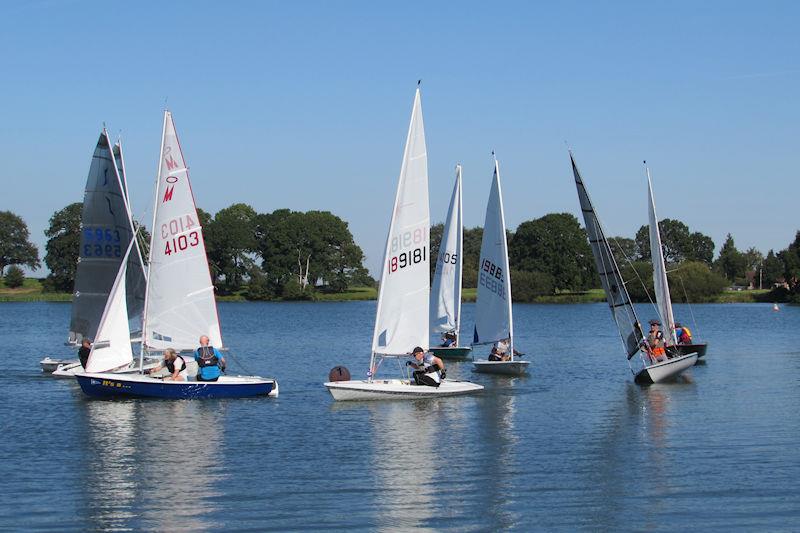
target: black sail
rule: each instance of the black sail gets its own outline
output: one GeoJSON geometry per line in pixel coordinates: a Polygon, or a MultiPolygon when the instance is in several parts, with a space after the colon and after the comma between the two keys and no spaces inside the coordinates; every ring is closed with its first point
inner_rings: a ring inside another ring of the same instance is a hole
{"type": "MultiPolygon", "coordinates": [[[[87,180],[83,204],[79,256],[75,282],[69,336],[69,342],[78,343],[84,338],[94,339],[110,291],[133,234],[125,189],[106,130],[99,137],[92,159],[87,180]]],[[[130,288],[143,294],[144,284],[142,279],[140,289],[135,288],[138,282],[133,282],[130,288]]],[[[138,269],[142,273],[141,262],[140,258],[138,269]]],[[[138,300],[135,295],[129,302],[138,300]]],[[[138,258],[139,254],[130,254],[138,258]]]]}
{"type": "Polygon", "coordinates": [[[579,199],[587,233],[594,257],[597,270],[607,298],[608,304],[626,350],[628,360],[639,351],[643,338],[642,329],[609,244],[600,223],[571,152],[570,157],[579,199]]]}

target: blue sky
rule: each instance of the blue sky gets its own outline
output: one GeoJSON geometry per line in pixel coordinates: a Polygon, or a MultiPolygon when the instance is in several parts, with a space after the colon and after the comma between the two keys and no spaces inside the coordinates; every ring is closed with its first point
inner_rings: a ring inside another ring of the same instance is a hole
{"type": "Polygon", "coordinates": [[[374,275],[381,260],[416,81],[421,78],[429,161],[432,220],[444,219],[457,161],[463,163],[465,225],[481,225],[491,178],[491,149],[498,151],[509,227],[550,212],[580,213],[565,146],[568,140],[608,232],[631,237],[647,219],[643,158],[651,165],[660,218],[677,218],[714,239],[718,249],[729,231],[740,248],[785,248],[799,227],[797,205],[800,73],[799,4],[792,2],[157,2],[62,2],[34,0],[0,5],[0,117],[0,209],[14,211],[26,220],[43,257],[48,217],[68,203],[81,200],[92,151],[103,122],[124,140],[134,215],[148,222],[165,99],[175,118],[199,206],[211,212],[243,200],[264,213],[278,208],[330,210],[348,221],[374,275]]]}

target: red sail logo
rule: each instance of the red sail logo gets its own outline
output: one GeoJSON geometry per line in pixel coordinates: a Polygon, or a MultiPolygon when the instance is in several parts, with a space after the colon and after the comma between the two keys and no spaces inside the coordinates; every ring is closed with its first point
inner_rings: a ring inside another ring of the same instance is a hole
{"type": "Polygon", "coordinates": [[[169,202],[172,198],[174,189],[174,185],[169,185],[166,189],[162,203],[169,202]]]}
{"type": "Polygon", "coordinates": [[[173,170],[178,167],[178,165],[174,160],[172,156],[173,155],[168,155],[165,161],[168,170],[173,170]]]}

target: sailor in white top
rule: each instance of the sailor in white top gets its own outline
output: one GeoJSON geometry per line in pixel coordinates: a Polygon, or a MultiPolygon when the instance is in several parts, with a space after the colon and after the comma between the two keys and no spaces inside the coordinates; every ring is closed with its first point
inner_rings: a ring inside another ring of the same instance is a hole
{"type": "Polygon", "coordinates": [[[446,375],[444,362],[441,359],[431,354],[425,354],[424,350],[420,347],[415,347],[411,353],[415,358],[416,362],[408,361],[407,365],[417,369],[413,374],[415,384],[429,386],[438,387],[446,375]]]}

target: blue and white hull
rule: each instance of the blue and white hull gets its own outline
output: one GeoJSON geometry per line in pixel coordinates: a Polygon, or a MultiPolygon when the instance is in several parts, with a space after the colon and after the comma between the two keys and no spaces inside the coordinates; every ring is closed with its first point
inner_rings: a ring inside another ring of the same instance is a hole
{"type": "Polygon", "coordinates": [[[140,374],[126,375],[111,373],[77,373],[76,378],[84,393],[95,398],[112,398],[127,397],[142,398],[189,399],[240,398],[262,396],[278,396],[277,380],[255,376],[222,376],[215,382],[181,381],[164,380],[140,374]]]}

